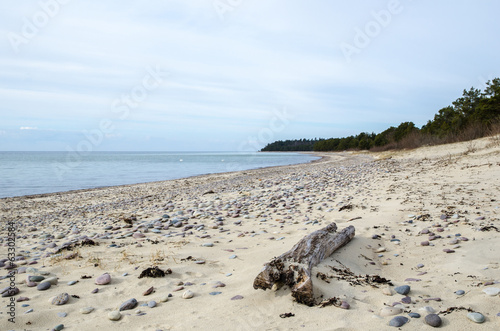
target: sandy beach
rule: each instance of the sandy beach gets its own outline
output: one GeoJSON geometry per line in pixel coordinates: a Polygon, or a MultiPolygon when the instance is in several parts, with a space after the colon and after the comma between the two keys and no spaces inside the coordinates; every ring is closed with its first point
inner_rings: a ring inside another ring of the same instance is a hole
{"type": "Polygon", "coordinates": [[[54,328],[69,330],[391,330],[390,322],[396,315],[408,318],[401,330],[433,329],[424,319],[428,314],[437,314],[442,324],[439,328],[450,330],[500,330],[500,258],[500,196],[500,144],[498,138],[489,137],[469,142],[421,148],[415,150],[377,153],[324,153],[322,160],[313,163],[202,176],[177,180],[35,196],[0,199],[1,230],[0,234],[1,290],[7,295],[12,280],[20,291],[12,297],[1,295],[0,330],[50,330],[54,328]],[[287,287],[266,291],[253,289],[253,281],[267,261],[287,251],[301,238],[333,222],[341,229],[353,224],[356,232],[354,239],[313,269],[314,292],[318,302],[334,297],[346,302],[347,306],[310,307],[294,302],[287,287]],[[15,225],[15,265],[9,270],[9,221],[15,225]],[[357,281],[367,275],[379,275],[391,283],[375,286],[357,281]],[[156,267],[166,272],[163,278],[139,277],[144,270],[156,267]],[[128,310],[117,310],[130,299],[128,310]],[[340,275],[338,270],[348,271],[352,278],[340,275]]]}

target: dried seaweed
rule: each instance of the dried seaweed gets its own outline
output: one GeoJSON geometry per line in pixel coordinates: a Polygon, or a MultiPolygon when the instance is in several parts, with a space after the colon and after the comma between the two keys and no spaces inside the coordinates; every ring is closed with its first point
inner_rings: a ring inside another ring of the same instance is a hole
{"type": "Polygon", "coordinates": [[[331,298],[330,298],[321,302],[318,306],[321,308],[322,308],[333,305],[333,306],[340,307],[342,303],[342,300],[338,298],[334,297],[333,297],[331,298]]]}
{"type": "Polygon", "coordinates": [[[150,267],[144,270],[143,270],[138,278],[148,277],[150,278],[154,278],[165,277],[165,275],[173,273],[171,269],[168,269],[165,271],[162,270],[157,266],[154,267],[150,267]]]}
{"type": "Polygon", "coordinates": [[[441,311],[437,314],[443,314],[443,316],[445,316],[452,313],[456,311],[462,311],[464,310],[470,312],[475,312],[469,307],[470,308],[460,307],[451,307],[444,311],[441,311]]]}

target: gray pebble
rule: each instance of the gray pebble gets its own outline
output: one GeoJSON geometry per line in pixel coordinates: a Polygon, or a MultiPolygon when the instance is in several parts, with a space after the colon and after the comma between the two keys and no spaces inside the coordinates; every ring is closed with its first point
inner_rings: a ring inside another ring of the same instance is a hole
{"type": "Polygon", "coordinates": [[[46,290],[50,288],[52,284],[50,282],[46,281],[43,282],[37,285],[37,290],[42,291],[46,290]]]}
{"type": "Polygon", "coordinates": [[[442,325],[442,321],[440,317],[436,314],[430,314],[426,316],[425,319],[426,324],[427,324],[433,327],[438,327],[442,325]]]}
{"type": "Polygon", "coordinates": [[[68,293],[62,293],[53,298],[51,302],[54,305],[62,305],[66,304],[69,300],[69,296],[68,293]]]}
{"type": "Polygon", "coordinates": [[[420,318],[421,316],[420,314],[416,313],[412,313],[414,312],[408,314],[408,316],[410,316],[412,318],[420,318]]]}
{"type": "Polygon", "coordinates": [[[389,322],[389,326],[398,327],[400,327],[407,323],[409,320],[409,319],[403,316],[396,316],[389,322]]]}
{"type": "Polygon", "coordinates": [[[399,286],[394,288],[394,289],[398,294],[405,295],[409,293],[411,289],[410,286],[406,285],[402,285],[404,286],[399,286]]]}
{"type": "Polygon", "coordinates": [[[147,305],[148,305],[149,308],[153,308],[156,307],[157,304],[156,301],[152,300],[154,301],[149,301],[147,305]]]}
{"type": "Polygon", "coordinates": [[[138,304],[137,300],[134,298],[132,298],[123,303],[122,304],[119,309],[120,311],[134,309],[138,304]]]}
{"type": "Polygon", "coordinates": [[[467,316],[469,319],[476,323],[483,323],[485,321],[485,317],[481,313],[473,312],[472,313],[468,313],[467,316]]]}

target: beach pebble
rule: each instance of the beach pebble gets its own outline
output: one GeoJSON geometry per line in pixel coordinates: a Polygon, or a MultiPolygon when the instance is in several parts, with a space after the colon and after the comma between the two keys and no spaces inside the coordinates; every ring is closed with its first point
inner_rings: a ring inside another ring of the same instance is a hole
{"type": "Polygon", "coordinates": [[[154,287],[152,287],[148,288],[145,292],[144,291],[142,295],[145,296],[149,295],[150,294],[154,291],[154,287]]]}
{"type": "Polygon", "coordinates": [[[391,288],[387,287],[386,287],[382,289],[382,292],[384,295],[391,296],[394,294],[391,288]]]}
{"type": "Polygon", "coordinates": [[[232,255],[228,258],[231,259],[236,259],[237,255],[232,255]]]}
{"type": "Polygon", "coordinates": [[[43,282],[37,285],[37,290],[42,291],[46,290],[50,288],[52,284],[50,282],[46,281],[43,282]]]}
{"type": "Polygon", "coordinates": [[[78,311],[82,314],[88,314],[92,312],[93,310],[94,312],[94,308],[92,307],[84,307],[82,308],[78,311]]]}
{"type": "Polygon", "coordinates": [[[113,311],[109,313],[108,314],[108,319],[113,320],[111,321],[116,321],[120,319],[121,317],[121,313],[118,311],[113,311]]]}
{"type": "Polygon", "coordinates": [[[64,329],[64,325],[62,324],[58,324],[60,325],[55,326],[53,330],[58,331],[60,331],[64,329]]]}
{"type": "Polygon", "coordinates": [[[420,314],[412,312],[413,313],[409,313],[408,316],[412,318],[420,318],[421,316],[420,314]]]}
{"type": "Polygon", "coordinates": [[[160,298],[160,302],[167,302],[169,297],[168,295],[165,295],[160,298]]]}
{"type": "Polygon", "coordinates": [[[208,294],[213,296],[221,294],[223,292],[211,292],[208,294]]]}
{"type": "Polygon", "coordinates": [[[134,309],[138,304],[137,300],[134,298],[132,298],[121,304],[119,311],[134,309]]]}
{"type": "Polygon", "coordinates": [[[346,309],[350,309],[350,304],[348,302],[344,301],[343,300],[340,306],[340,308],[348,310],[346,309]]]}
{"type": "Polygon", "coordinates": [[[376,253],[381,253],[386,251],[386,248],[385,247],[381,247],[375,250],[376,253]]]}
{"type": "Polygon", "coordinates": [[[94,294],[99,292],[99,289],[97,288],[93,290],[92,289],[91,293],[94,294]]]}
{"type": "Polygon", "coordinates": [[[429,246],[430,242],[429,244],[429,241],[423,241],[422,243],[421,241],[421,246],[429,246]]]}
{"type": "Polygon", "coordinates": [[[111,276],[107,273],[104,274],[100,276],[95,279],[95,284],[98,285],[106,285],[110,283],[111,281],[111,276]]]}
{"type": "Polygon", "coordinates": [[[473,312],[467,314],[467,318],[468,318],[472,321],[476,323],[483,323],[485,321],[485,317],[481,313],[473,312]]]}
{"type": "Polygon", "coordinates": [[[149,308],[153,308],[156,307],[157,304],[156,301],[152,300],[153,301],[149,301],[147,305],[148,305],[149,308]]]}
{"type": "Polygon", "coordinates": [[[65,312],[60,312],[57,314],[58,316],[63,318],[67,316],[67,313],[65,312]]]}
{"type": "Polygon", "coordinates": [[[483,292],[489,296],[495,296],[499,294],[500,292],[500,288],[490,287],[491,288],[486,288],[482,290],[483,292]]]}
{"type": "Polygon", "coordinates": [[[465,291],[462,290],[458,290],[454,292],[455,294],[460,296],[465,294],[465,291]]]}
{"type": "Polygon", "coordinates": [[[206,243],[202,244],[202,247],[212,247],[215,245],[212,243],[206,243]]]}
{"type": "Polygon", "coordinates": [[[402,308],[390,307],[385,307],[381,309],[379,315],[383,317],[392,316],[397,315],[403,312],[403,310],[402,308]]]}
{"type": "Polygon", "coordinates": [[[403,298],[402,297],[401,302],[404,304],[411,304],[412,300],[410,299],[412,298],[407,296],[403,298]]]}
{"type": "Polygon", "coordinates": [[[396,316],[389,322],[389,326],[398,327],[400,327],[407,323],[409,320],[409,319],[403,316],[396,316]]]}
{"type": "Polygon", "coordinates": [[[405,295],[409,293],[411,289],[410,286],[406,285],[402,285],[402,286],[395,287],[394,289],[398,294],[405,295]]]}
{"type": "Polygon", "coordinates": [[[68,293],[63,293],[58,295],[51,300],[51,303],[54,305],[62,305],[66,304],[69,300],[69,296],[68,293]]]}
{"type": "Polygon", "coordinates": [[[430,314],[426,316],[425,319],[426,324],[427,324],[433,327],[438,327],[442,325],[442,321],[440,317],[436,314],[430,314]]]}
{"type": "Polygon", "coordinates": [[[68,282],[68,285],[71,286],[77,283],[79,281],[72,281],[68,282]]]}
{"type": "Polygon", "coordinates": [[[2,290],[2,297],[10,297],[16,295],[21,291],[16,287],[10,288],[12,287],[8,287],[2,290]]]}
{"type": "Polygon", "coordinates": [[[231,300],[240,300],[244,298],[244,297],[240,295],[237,295],[233,297],[232,296],[231,300]]]}
{"type": "Polygon", "coordinates": [[[182,294],[182,298],[185,299],[190,299],[194,297],[194,293],[192,291],[188,290],[186,291],[182,294]]]}
{"type": "Polygon", "coordinates": [[[29,276],[28,279],[29,282],[40,282],[44,280],[46,278],[43,276],[36,275],[34,276],[29,276]]]}

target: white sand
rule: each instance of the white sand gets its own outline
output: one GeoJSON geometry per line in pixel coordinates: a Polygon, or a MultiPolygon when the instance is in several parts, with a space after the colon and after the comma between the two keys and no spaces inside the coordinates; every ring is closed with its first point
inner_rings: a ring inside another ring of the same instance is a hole
{"type": "MultiPolygon", "coordinates": [[[[494,230],[481,232],[480,228],[490,225],[500,228],[499,213],[500,147],[496,139],[484,138],[473,142],[422,148],[412,151],[371,154],[334,153],[317,163],[196,177],[187,179],[22,198],[0,199],[1,233],[0,259],[7,257],[6,222],[14,219],[19,226],[15,252],[29,261],[41,257],[33,267],[58,277],[58,284],[43,292],[26,285],[27,273],[15,275],[21,296],[29,297],[29,301],[16,303],[16,324],[8,323],[7,306],[10,298],[1,298],[0,330],[49,330],[61,323],[69,330],[390,330],[388,323],[392,317],[380,317],[379,312],[385,306],[401,301],[402,295],[385,296],[381,287],[352,285],[332,277],[328,283],[318,278],[313,280],[318,301],[335,296],[349,302],[351,309],[309,307],[295,303],[286,288],[275,292],[252,289],[253,281],[264,263],[288,250],[304,236],[334,221],[341,228],[354,224],[356,237],[312,271],[334,276],[331,266],[345,266],[358,275],[379,275],[390,280],[396,286],[410,284],[412,303],[405,305],[405,312],[418,312],[423,316],[402,326],[403,330],[431,329],[424,321],[425,314],[420,308],[431,305],[437,312],[453,307],[465,307],[481,313],[487,318],[483,325],[467,320],[465,309],[441,315],[444,330],[500,330],[500,298],[483,293],[487,282],[500,281],[499,259],[500,235],[494,230]],[[172,227],[158,234],[148,231],[145,239],[118,238],[128,232],[145,232],[140,223],[148,224],[166,214],[173,218],[182,210],[193,230],[172,227]],[[40,249],[52,243],[59,245],[83,235],[91,236],[100,246],[82,247],[55,257],[43,257],[54,248],[40,249]],[[136,298],[140,305],[154,299],[158,304],[156,308],[140,307],[125,311],[119,321],[109,321],[106,315],[131,298],[136,298]],[[174,271],[163,278],[137,278],[142,270],[153,265],[174,271]],[[107,225],[124,226],[121,216],[137,215],[133,227],[107,231],[111,239],[101,239],[107,225]],[[78,297],[61,306],[50,305],[49,298],[65,292],[78,297]],[[430,241],[435,246],[420,246],[429,237],[418,233],[426,227],[445,238],[430,241]],[[94,279],[106,272],[113,278],[109,285],[95,285],[94,279]],[[449,244],[457,233],[470,240],[458,242],[459,247],[449,244]],[[42,235],[64,233],[63,239],[42,239],[42,235]],[[187,288],[196,294],[189,300],[180,298],[187,288]],[[85,316],[78,311],[87,305],[96,309],[85,316]],[[179,282],[194,284],[176,293],[179,282]],[[77,258],[67,260],[62,257],[75,252],[79,253],[77,258]],[[156,291],[148,296],[141,295],[152,285],[156,291]],[[159,299],[170,292],[173,296],[163,304],[159,299]],[[295,316],[281,319],[280,314],[292,312],[295,316]],[[218,216],[224,217],[223,225],[215,225],[218,216]],[[453,293],[462,289],[467,293],[461,297],[453,293]],[[352,210],[338,210],[345,205],[353,205],[352,210]],[[400,240],[400,245],[390,241],[391,235],[400,240]],[[226,287],[212,288],[220,280],[226,287]],[[439,218],[444,212],[450,216],[446,221],[439,218]],[[71,234],[74,225],[80,230],[79,234],[71,234]],[[444,248],[454,249],[455,253],[445,254],[444,248]],[[385,247],[387,252],[375,253],[379,247],[385,247]],[[66,284],[73,280],[80,281],[72,287],[66,284]],[[231,217],[234,210],[240,210],[238,217],[231,217]],[[202,247],[203,243],[213,243],[214,247],[202,247]],[[429,214],[426,221],[415,218],[429,214]],[[230,300],[237,295],[243,296],[242,300],[230,300]],[[59,317],[58,312],[66,312],[68,317],[59,317]],[[204,260],[206,264],[196,264],[193,260],[204,260]],[[138,317],[137,308],[146,314],[138,317]],[[439,297],[441,301],[424,301],[439,297]],[[216,193],[202,195],[211,189],[216,193]],[[444,232],[436,232],[439,224],[444,232]],[[203,231],[195,229],[205,224],[203,231]],[[421,281],[406,281],[410,277],[421,281]],[[84,274],[93,278],[81,279],[84,274]],[[209,292],[223,292],[217,296],[209,292]],[[119,248],[109,247],[114,242],[119,248]]],[[[0,289],[9,286],[8,278],[0,281],[0,289]]]]}

